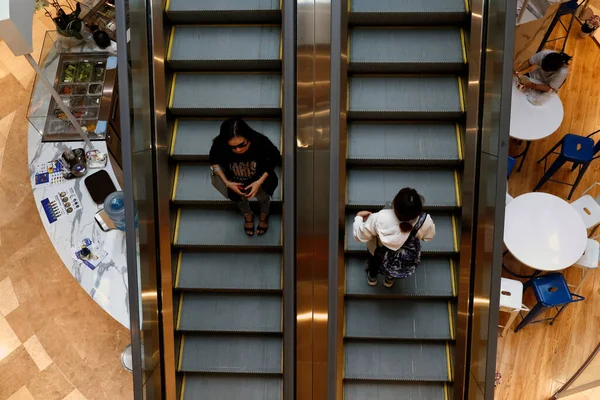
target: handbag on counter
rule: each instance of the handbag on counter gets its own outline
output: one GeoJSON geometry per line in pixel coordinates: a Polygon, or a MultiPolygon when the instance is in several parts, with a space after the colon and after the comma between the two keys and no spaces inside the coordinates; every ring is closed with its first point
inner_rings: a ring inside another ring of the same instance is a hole
{"type": "Polygon", "coordinates": [[[223,181],[219,176],[213,169],[211,166],[209,171],[211,179],[211,182],[212,186],[226,198],[228,198],[228,189],[227,187],[223,181]]]}

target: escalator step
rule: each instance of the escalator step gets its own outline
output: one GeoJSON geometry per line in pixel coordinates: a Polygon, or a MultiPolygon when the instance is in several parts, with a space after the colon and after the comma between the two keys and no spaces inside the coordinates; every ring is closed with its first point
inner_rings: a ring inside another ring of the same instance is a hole
{"type": "MultiPolygon", "coordinates": [[[[210,172],[209,164],[197,164],[180,164],[177,169],[176,186],[173,201],[178,204],[229,204],[233,207],[236,207],[231,201],[226,198],[212,186],[210,172]]],[[[281,201],[281,184],[274,193],[272,201],[277,202],[281,201]]],[[[277,167],[276,174],[281,177],[281,169],[277,167]]]]}
{"type": "Polygon", "coordinates": [[[456,76],[401,76],[387,77],[365,76],[354,76],[349,78],[349,105],[348,118],[355,119],[400,119],[457,120],[463,115],[460,96],[459,81],[456,76]]]}
{"type": "MultiPolygon", "coordinates": [[[[174,143],[171,151],[172,157],[176,160],[184,160],[207,161],[213,139],[219,134],[222,120],[177,119],[174,130],[174,143]]],[[[265,135],[281,150],[281,121],[271,120],[260,120],[244,119],[253,129],[265,135]]]]}
{"type": "Polygon", "coordinates": [[[276,376],[248,376],[214,375],[207,375],[187,374],[185,378],[185,385],[183,391],[183,400],[215,399],[224,400],[281,400],[283,387],[281,378],[276,376]]]}
{"type": "Polygon", "coordinates": [[[170,20],[176,23],[180,22],[207,23],[229,23],[227,24],[250,22],[255,23],[259,22],[268,23],[280,22],[281,18],[280,0],[205,0],[201,1],[195,0],[169,0],[166,12],[170,20]]]}
{"type": "Polygon", "coordinates": [[[460,28],[383,28],[379,29],[367,28],[356,28],[350,31],[350,52],[349,73],[460,73],[466,65],[464,61],[460,28]]]}
{"type": "MultiPolygon", "coordinates": [[[[432,241],[426,242],[422,242],[422,250],[424,254],[454,254],[458,250],[455,247],[455,236],[452,219],[452,216],[446,213],[430,213],[433,220],[436,226],[436,235],[432,241]]],[[[358,253],[362,253],[366,252],[366,244],[357,242],[353,239],[353,229],[352,225],[355,217],[355,213],[348,213],[346,219],[346,248],[348,252],[358,253]]],[[[457,232],[459,232],[459,226],[456,226],[457,232]]]]}
{"type": "Polygon", "coordinates": [[[394,25],[398,24],[423,25],[457,25],[467,21],[467,14],[464,0],[354,0],[350,2],[350,23],[364,25],[394,25]]]}
{"type": "Polygon", "coordinates": [[[280,45],[281,27],[275,26],[195,26],[175,26],[173,31],[168,60],[171,68],[182,70],[217,70],[221,71],[230,70],[240,71],[245,70],[281,70],[280,45]]]}
{"type": "Polygon", "coordinates": [[[177,283],[177,288],[185,290],[222,291],[280,291],[282,287],[281,280],[282,257],[279,253],[205,253],[182,252],[180,262],[177,283]]]}
{"type": "Polygon", "coordinates": [[[245,332],[254,332],[281,333],[281,315],[282,299],[279,294],[259,294],[211,293],[185,293],[183,297],[177,330],[182,331],[245,332]]]}
{"type": "Polygon", "coordinates": [[[348,341],[345,345],[345,380],[374,380],[421,381],[430,381],[447,382],[449,377],[448,370],[446,343],[416,342],[355,341],[348,341]]]}
{"type": "Polygon", "coordinates": [[[174,246],[185,247],[232,249],[247,248],[263,249],[272,248],[279,248],[281,244],[281,215],[271,213],[269,221],[269,229],[265,235],[249,237],[243,229],[243,218],[238,211],[191,208],[180,208],[179,225],[174,242],[174,246]]]}
{"type": "Polygon", "coordinates": [[[458,207],[457,198],[457,190],[458,184],[456,180],[454,170],[431,170],[381,169],[358,169],[354,168],[347,171],[347,206],[357,208],[382,207],[385,199],[393,199],[401,187],[411,187],[415,189],[424,197],[426,205],[430,208],[452,209],[458,207]]]}
{"type": "Polygon", "coordinates": [[[367,284],[365,268],[366,258],[347,257],[346,262],[346,296],[350,296],[354,297],[361,296],[395,297],[442,297],[447,298],[453,296],[453,281],[450,260],[446,258],[423,258],[414,275],[406,279],[397,280],[391,288],[385,288],[382,284],[372,287],[367,284]]]}
{"type": "Polygon", "coordinates": [[[175,77],[171,96],[170,109],[173,114],[178,115],[218,117],[237,116],[281,117],[281,76],[277,74],[241,74],[177,73],[175,77]]]}
{"type": "Polygon", "coordinates": [[[183,340],[179,371],[184,372],[199,372],[251,374],[282,374],[282,338],[274,336],[257,336],[212,334],[208,335],[198,334],[186,334],[183,340]]]}
{"type": "Polygon", "coordinates": [[[384,165],[405,164],[409,165],[456,164],[460,163],[459,145],[456,124],[375,124],[359,123],[348,125],[348,151],[347,158],[349,164],[365,164],[384,165]]]}
{"type": "Polygon", "coordinates": [[[346,299],[346,322],[345,337],[350,338],[402,340],[414,339],[431,340],[451,340],[448,302],[444,300],[379,299],[374,298],[368,299],[346,299]]]}
{"type": "Polygon", "coordinates": [[[367,399],[372,400],[440,400],[445,399],[445,388],[444,384],[436,383],[411,383],[367,382],[346,382],[344,386],[344,400],[363,400],[367,399]]]}

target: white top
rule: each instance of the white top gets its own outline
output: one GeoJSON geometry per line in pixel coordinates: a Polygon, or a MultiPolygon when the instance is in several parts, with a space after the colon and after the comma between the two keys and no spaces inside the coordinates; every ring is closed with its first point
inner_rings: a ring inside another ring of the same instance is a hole
{"type": "Polygon", "coordinates": [[[558,52],[550,50],[543,50],[531,56],[529,63],[532,65],[538,65],[538,67],[529,73],[530,77],[543,83],[546,84],[555,90],[559,90],[566,80],[569,73],[569,67],[565,65],[557,71],[550,72],[542,69],[542,61],[547,55],[558,52]]]}
{"type": "Polygon", "coordinates": [[[576,263],[583,254],[586,247],[587,231],[581,218],[574,208],[568,203],[558,197],[545,193],[528,193],[517,197],[506,205],[504,240],[506,246],[513,256],[522,263],[532,268],[544,271],[555,271],[564,269],[576,263]]]}
{"type": "Polygon", "coordinates": [[[513,81],[510,129],[510,137],[516,139],[528,141],[540,140],[549,136],[559,128],[563,120],[564,112],[562,102],[556,93],[550,93],[546,94],[550,98],[542,105],[532,105],[527,98],[527,92],[520,91],[516,86],[516,77],[513,81]]]}
{"type": "MultiPolygon", "coordinates": [[[[353,225],[353,235],[355,240],[359,242],[367,243],[368,250],[373,254],[377,246],[377,237],[383,245],[394,251],[400,249],[409,236],[410,232],[402,232],[400,228],[400,222],[392,209],[385,209],[375,213],[371,214],[365,222],[362,217],[356,216],[353,225]]],[[[421,240],[427,241],[432,239],[435,235],[435,225],[429,214],[426,219],[416,236],[421,240]]],[[[418,219],[409,222],[414,226],[418,219]]]]}

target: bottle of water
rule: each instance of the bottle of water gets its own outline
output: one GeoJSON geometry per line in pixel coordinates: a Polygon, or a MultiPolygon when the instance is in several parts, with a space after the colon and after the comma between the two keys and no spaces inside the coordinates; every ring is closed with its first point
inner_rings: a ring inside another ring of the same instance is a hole
{"type": "Polygon", "coordinates": [[[104,204],[104,209],[106,213],[110,218],[114,224],[116,228],[122,231],[126,231],[125,222],[125,204],[124,193],[121,191],[117,191],[112,193],[105,199],[104,204]]]}

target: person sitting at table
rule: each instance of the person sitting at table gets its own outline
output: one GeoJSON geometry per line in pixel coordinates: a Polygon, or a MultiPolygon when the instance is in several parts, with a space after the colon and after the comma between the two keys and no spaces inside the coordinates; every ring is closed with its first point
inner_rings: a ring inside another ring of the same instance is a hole
{"type": "Polygon", "coordinates": [[[569,63],[572,57],[565,53],[560,53],[550,50],[543,50],[533,55],[522,67],[527,67],[522,71],[515,71],[515,75],[525,75],[541,83],[536,83],[528,81],[522,83],[525,87],[542,92],[558,91],[566,80],[569,73],[569,63]]]}

